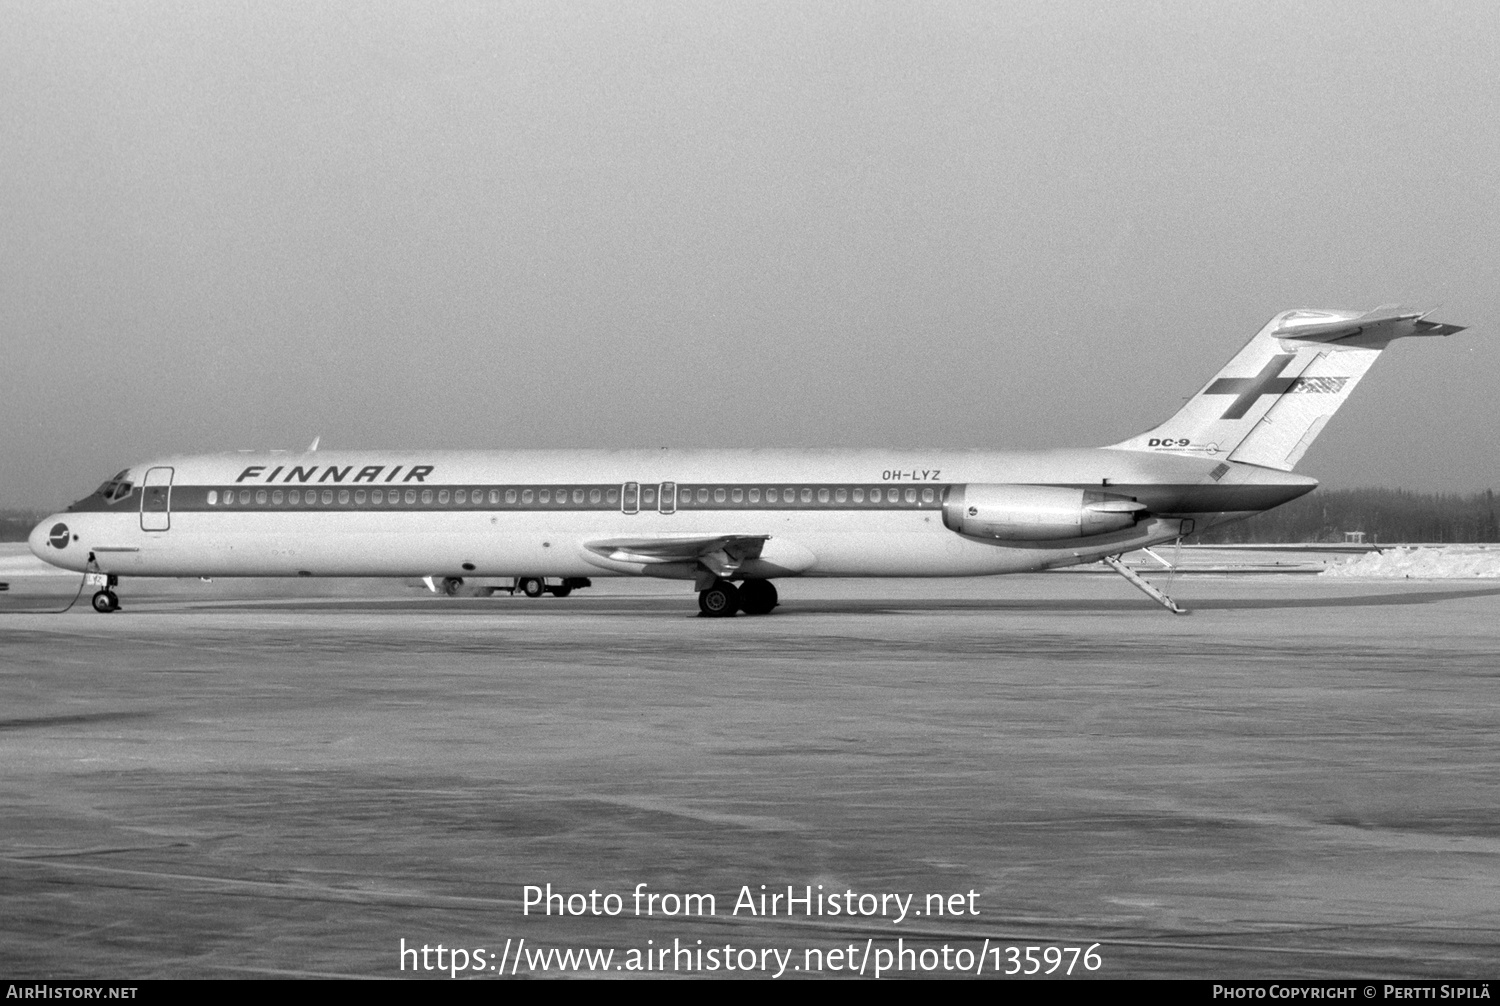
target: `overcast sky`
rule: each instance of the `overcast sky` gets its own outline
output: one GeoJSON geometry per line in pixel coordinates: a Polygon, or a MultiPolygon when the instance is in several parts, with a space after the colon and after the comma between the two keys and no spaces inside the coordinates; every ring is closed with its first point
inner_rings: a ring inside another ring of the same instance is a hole
{"type": "Polygon", "coordinates": [[[1500,6],[1491,2],[1311,3],[714,3],[2,2],[0,25],[0,506],[48,507],[76,498],[125,465],[165,453],[306,446],[429,448],[635,445],[1041,447],[1108,444],[1163,420],[1275,312],[1290,307],[1442,306],[1433,317],[1473,327],[1452,338],[1395,344],[1298,468],[1329,483],[1467,492],[1494,485],[1500,466],[1494,391],[1500,386],[1500,6]]]}

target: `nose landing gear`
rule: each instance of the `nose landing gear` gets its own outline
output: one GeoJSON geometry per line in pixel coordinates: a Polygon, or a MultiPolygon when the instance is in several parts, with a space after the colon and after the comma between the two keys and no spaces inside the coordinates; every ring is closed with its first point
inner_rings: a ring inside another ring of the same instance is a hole
{"type": "MultiPolygon", "coordinates": [[[[85,586],[95,586],[101,588],[92,595],[92,605],[95,611],[102,613],[110,613],[118,610],[120,606],[119,597],[111,588],[119,583],[116,575],[90,571],[85,576],[85,586]]],[[[91,565],[93,558],[90,554],[91,565]]]]}

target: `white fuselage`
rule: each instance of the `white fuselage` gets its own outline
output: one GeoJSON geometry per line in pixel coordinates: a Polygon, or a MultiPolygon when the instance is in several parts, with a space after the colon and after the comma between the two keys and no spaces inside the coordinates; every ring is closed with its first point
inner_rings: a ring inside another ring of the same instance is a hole
{"type": "Polygon", "coordinates": [[[588,545],[616,539],[766,536],[761,556],[743,569],[749,576],[960,576],[1016,572],[1079,563],[1178,537],[1189,519],[1199,524],[1264,509],[1310,489],[1312,480],[1281,473],[1264,473],[1205,460],[1105,449],[1020,452],[877,450],[665,450],[553,451],[239,453],[167,458],[134,466],[116,478],[132,487],[113,502],[98,493],[43,521],[31,535],[32,551],[55,566],[126,576],[505,576],[694,575],[679,564],[656,568],[588,545]],[[1125,531],[1049,541],[1009,542],[967,537],[945,526],[943,499],[950,488],[968,484],[1070,486],[1138,496],[1151,507],[1151,516],[1125,531]]]}

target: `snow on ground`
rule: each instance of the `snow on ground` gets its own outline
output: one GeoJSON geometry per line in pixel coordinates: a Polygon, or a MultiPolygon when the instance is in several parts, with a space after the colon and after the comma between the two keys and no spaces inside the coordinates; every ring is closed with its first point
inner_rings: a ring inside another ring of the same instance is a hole
{"type": "Polygon", "coordinates": [[[1409,578],[1447,579],[1452,578],[1500,578],[1500,545],[1460,545],[1389,547],[1381,551],[1360,555],[1333,565],[1319,575],[1330,577],[1409,578]]]}

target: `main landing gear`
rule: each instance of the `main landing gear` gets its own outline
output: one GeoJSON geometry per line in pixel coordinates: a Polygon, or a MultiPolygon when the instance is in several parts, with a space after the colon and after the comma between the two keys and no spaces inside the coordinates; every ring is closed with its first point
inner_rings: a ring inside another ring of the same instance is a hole
{"type": "Polygon", "coordinates": [[[750,615],[769,614],[778,603],[778,594],[773,584],[767,580],[746,580],[739,588],[729,581],[717,580],[709,587],[699,593],[699,605],[701,614],[706,617],[733,617],[738,610],[750,615]]]}

